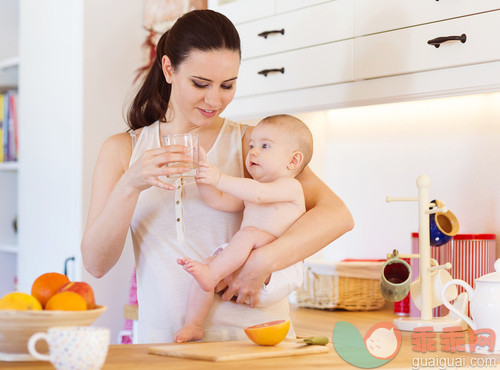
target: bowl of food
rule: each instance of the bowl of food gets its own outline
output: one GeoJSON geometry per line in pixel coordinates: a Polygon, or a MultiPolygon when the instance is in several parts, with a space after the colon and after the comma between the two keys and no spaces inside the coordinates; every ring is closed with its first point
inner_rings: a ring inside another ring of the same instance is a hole
{"type": "MultiPolygon", "coordinates": [[[[50,327],[61,326],[89,326],[106,310],[105,306],[98,305],[94,308],[80,311],[48,310],[0,310],[0,361],[24,361],[33,359],[28,351],[27,344],[30,337],[37,332],[46,332],[50,327]]],[[[46,342],[40,340],[37,344],[37,350],[40,352],[47,352],[46,342]]]]}
{"type": "MultiPolygon", "coordinates": [[[[22,361],[35,360],[29,353],[27,344],[30,337],[37,332],[46,332],[49,328],[59,326],[89,326],[106,310],[106,306],[95,304],[94,293],[89,284],[82,282],[72,282],[64,275],[56,273],[48,273],[38,276],[32,286],[31,294],[23,292],[10,292],[0,298],[0,361],[22,361]]],[[[45,341],[39,341],[36,347],[39,352],[46,353],[48,349],[45,341]]]]}

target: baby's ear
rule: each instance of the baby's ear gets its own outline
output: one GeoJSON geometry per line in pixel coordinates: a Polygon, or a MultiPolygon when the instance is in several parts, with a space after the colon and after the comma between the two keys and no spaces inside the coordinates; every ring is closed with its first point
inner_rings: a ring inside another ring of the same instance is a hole
{"type": "Polygon", "coordinates": [[[304,157],[303,153],[299,151],[296,151],[292,153],[292,156],[287,167],[287,169],[292,170],[299,168],[302,163],[304,159],[304,157]]]}

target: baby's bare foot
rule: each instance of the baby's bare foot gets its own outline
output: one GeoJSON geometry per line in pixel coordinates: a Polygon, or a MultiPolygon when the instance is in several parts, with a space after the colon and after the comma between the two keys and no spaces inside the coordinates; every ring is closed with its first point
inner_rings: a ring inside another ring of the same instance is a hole
{"type": "Polygon", "coordinates": [[[187,324],[182,328],[178,331],[176,333],[174,338],[174,342],[179,343],[184,343],[190,341],[202,340],[204,333],[203,328],[199,327],[199,326],[187,324]]]}
{"type": "Polygon", "coordinates": [[[183,268],[193,276],[204,291],[213,291],[219,280],[214,277],[213,274],[208,265],[192,259],[186,257],[181,260],[182,262],[181,264],[178,258],[178,263],[183,266],[183,268]]]}

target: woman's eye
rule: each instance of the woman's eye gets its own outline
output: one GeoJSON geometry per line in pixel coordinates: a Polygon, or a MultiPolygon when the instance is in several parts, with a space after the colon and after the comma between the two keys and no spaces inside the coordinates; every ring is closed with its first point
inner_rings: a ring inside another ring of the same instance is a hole
{"type": "Polygon", "coordinates": [[[221,88],[226,90],[230,90],[233,89],[233,84],[229,85],[221,85],[221,88]]]}
{"type": "Polygon", "coordinates": [[[196,81],[193,81],[194,86],[198,88],[205,88],[209,85],[207,84],[203,84],[196,81]]]}

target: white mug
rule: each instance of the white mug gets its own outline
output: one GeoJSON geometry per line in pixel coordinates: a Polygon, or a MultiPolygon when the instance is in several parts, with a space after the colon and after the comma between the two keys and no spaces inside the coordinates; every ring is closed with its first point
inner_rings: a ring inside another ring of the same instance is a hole
{"type": "Polygon", "coordinates": [[[97,370],[101,369],[105,361],[108,350],[110,338],[110,329],[87,326],[62,326],[49,328],[47,332],[39,332],[32,335],[28,342],[28,349],[31,355],[40,360],[51,362],[54,367],[58,370],[76,369],[81,370],[97,370]],[[36,350],[35,346],[38,340],[45,340],[49,348],[49,355],[41,354],[36,350]]]}
{"type": "MultiPolygon", "coordinates": [[[[439,269],[430,272],[431,288],[431,307],[434,308],[443,304],[441,293],[445,284],[453,279],[451,275],[445,268],[439,269]]],[[[421,277],[420,276],[410,284],[410,296],[417,308],[422,309],[421,277]]],[[[445,292],[445,297],[448,302],[456,298],[458,294],[457,286],[448,286],[445,292]]]]}

